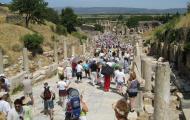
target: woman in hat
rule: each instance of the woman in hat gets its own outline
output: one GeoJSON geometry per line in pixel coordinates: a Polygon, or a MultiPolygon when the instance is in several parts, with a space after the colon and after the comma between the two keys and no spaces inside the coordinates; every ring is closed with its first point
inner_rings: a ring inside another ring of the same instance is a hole
{"type": "Polygon", "coordinates": [[[126,99],[121,99],[114,104],[112,105],[114,106],[112,106],[115,112],[115,117],[116,115],[117,120],[127,120],[128,114],[130,110],[130,108],[128,103],[126,99]]]}

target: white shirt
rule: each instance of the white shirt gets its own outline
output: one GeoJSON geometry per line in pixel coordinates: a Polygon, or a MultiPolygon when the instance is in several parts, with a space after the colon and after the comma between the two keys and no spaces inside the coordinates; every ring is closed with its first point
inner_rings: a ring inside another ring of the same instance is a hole
{"type": "Polygon", "coordinates": [[[59,80],[58,85],[59,90],[65,90],[67,88],[65,88],[67,85],[68,84],[64,81],[60,81],[59,80]]]}
{"type": "Polygon", "coordinates": [[[64,69],[62,68],[64,67],[58,67],[58,72],[59,74],[63,74],[64,69]]]}
{"type": "Polygon", "coordinates": [[[70,67],[66,67],[65,70],[66,74],[72,74],[72,68],[70,67]]]}
{"type": "Polygon", "coordinates": [[[0,100],[0,112],[6,113],[4,114],[7,115],[11,108],[9,103],[3,100],[0,100]]]}
{"type": "Polygon", "coordinates": [[[23,89],[24,92],[24,95],[31,94],[32,92],[32,80],[30,79],[24,79],[22,83],[24,87],[24,91],[23,89]]]}
{"type": "Polygon", "coordinates": [[[8,112],[7,120],[20,120],[19,115],[16,111],[15,108],[11,108],[13,109],[10,109],[9,114],[8,112]]]}
{"type": "Polygon", "coordinates": [[[122,72],[118,72],[116,75],[117,82],[121,82],[119,83],[124,82],[124,79],[122,78],[125,78],[125,74],[122,72]]]}
{"type": "Polygon", "coordinates": [[[76,68],[77,72],[82,72],[83,67],[79,64],[77,64],[76,68]]]}

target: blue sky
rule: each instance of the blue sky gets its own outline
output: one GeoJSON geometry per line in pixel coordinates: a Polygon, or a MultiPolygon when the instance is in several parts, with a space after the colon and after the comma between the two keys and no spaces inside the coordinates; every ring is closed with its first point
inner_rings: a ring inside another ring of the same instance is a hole
{"type": "MultiPolygon", "coordinates": [[[[54,7],[63,7],[67,6],[74,7],[125,7],[142,8],[154,8],[158,9],[173,8],[182,8],[186,7],[188,1],[190,1],[190,0],[47,0],[45,1],[49,2],[49,6],[54,7]]],[[[8,2],[12,0],[10,0],[0,0],[0,2],[8,2]]]]}

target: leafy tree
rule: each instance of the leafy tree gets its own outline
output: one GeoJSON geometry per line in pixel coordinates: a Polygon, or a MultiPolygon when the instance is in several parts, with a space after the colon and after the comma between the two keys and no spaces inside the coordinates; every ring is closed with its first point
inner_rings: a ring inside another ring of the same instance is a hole
{"type": "Polygon", "coordinates": [[[119,15],[118,19],[119,21],[123,21],[124,19],[123,15],[119,15]]]}
{"type": "Polygon", "coordinates": [[[95,30],[98,31],[99,31],[103,32],[103,27],[101,25],[97,24],[93,25],[95,26],[95,30]]]}
{"type": "Polygon", "coordinates": [[[187,8],[187,12],[190,13],[190,2],[188,2],[187,8]]]}
{"type": "Polygon", "coordinates": [[[52,8],[47,8],[46,13],[45,19],[52,22],[56,24],[59,24],[60,20],[59,16],[57,11],[56,11],[52,8]]]}
{"type": "Polygon", "coordinates": [[[40,35],[35,33],[36,34],[27,34],[21,38],[24,42],[24,46],[30,51],[31,51],[33,56],[35,56],[37,54],[42,54],[43,52],[43,48],[42,50],[41,44],[42,44],[44,40],[43,36],[40,35]]]}
{"type": "Polygon", "coordinates": [[[70,33],[77,30],[75,29],[77,28],[75,28],[77,24],[77,16],[74,12],[72,8],[66,8],[62,10],[61,17],[61,24],[66,27],[68,32],[70,33]]]}
{"type": "Polygon", "coordinates": [[[44,20],[45,16],[48,3],[43,0],[12,0],[12,2],[10,6],[11,11],[13,11],[17,12],[25,17],[25,24],[28,29],[29,25],[30,21],[34,21],[38,23],[44,23],[44,20]]]}
{"type": "Polygon", "coordinates": [[[67,29],[62,25],[57,25],[56,28],[56,33],[58,33],[60,35],[67,35],[67,29]]]}

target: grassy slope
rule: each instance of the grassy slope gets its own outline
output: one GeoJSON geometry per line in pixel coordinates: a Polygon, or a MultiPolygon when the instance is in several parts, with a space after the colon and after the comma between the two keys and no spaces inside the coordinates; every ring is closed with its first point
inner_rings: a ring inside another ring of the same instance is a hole
{"type": "Polygon", "coordinates": [[[14,49],[12,49],[14,45],[17,45],[22,47],[22,43],[20,39],[20,37],[21,37],[26,34],[30,33],[34,33],[33,32],[23,27],[15,25],[4,23],[2,24],[0,24],[0,45],[3,50],[4,51],[6,55],[10,56],[10,60],[13,61],[21,55],[21,52],[16,52],[12,50],[14,49]]]}

